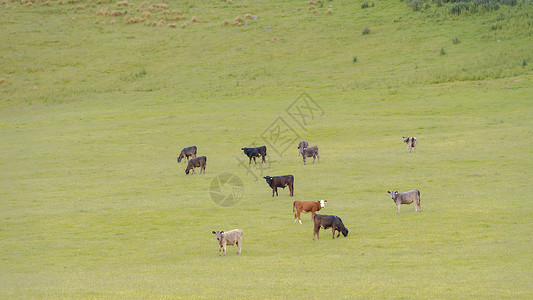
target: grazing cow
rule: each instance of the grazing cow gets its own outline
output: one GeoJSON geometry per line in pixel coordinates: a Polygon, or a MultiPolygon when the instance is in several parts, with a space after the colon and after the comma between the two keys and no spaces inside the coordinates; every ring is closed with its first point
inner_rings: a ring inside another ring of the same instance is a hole
{"type": "Polygon", "coordinates": [[[177,159],[177,162],[180,163],[183,158],[187,158],[187,162],[188,161],[190,156],[192,158],[196,157],[197,153],[197,147],[195,146],[190,146],[192,147],[187,147],[183,149],[177,159]]]}
{"type": "Polygon", "coordinates": [[[400,205],[403,204],[410,204],[414,202],[415,202],[415,211],[421,210],[420,201],[420,191],[418,190],[411,190],[411,191],[400,193],[397,191],[388,191],[388,192],[396,205],[397,205],[397,212],[399,215],[400,211],[400,205]]]}
{"type": "Polygon", "coordinates": [[[245,151],[244,152],[249,158],[249,164],[251,164],[251,163],[252,157],[253,159],[256,164],[256,157],[262,157],[262,163],[265,164],[265,158],[267,149],[266,146],[260,146],[262,147],[252,148],[240,148],[245,151]]]}
{"type": "Polygon", "coordinates": [[[302,154],[304,149],[307,148],[308,148],[309,145],[307,141],[305,140],[303,140],[299,142],[298,147],[299,152],[300,156],[302,154]]]}
{"type": "Polygon", "coordinates": [[[237,254],[241,254],[242,245],[242,241],[243,231],[240,229],[236,229],[225,232],[223,231],[212,231],[212,233],[216,235],[217,240],[219,244],[219,256],[223,255],[221,254],[223,253],[225,257],[226,255],[226,245],[237,245],[237,254]]]}
{"type": "Polygon", "coordinates": [[[304,163],[305,166],[307,157],[313,157],[313,164],[314,164],[316,157],[320,163],[320,157],[318,152],[318,148],[317,146],[313,146],[313,147],[306,148],[304,149],[302,154],[304,163]]]}
{"type": "Polygon", "coordinates": [[[314,223],[313,240],[315,239],[315,234],[319,240],[319,231],[321,226],[323,229],[332,228],[333,240],[335,237],[335,231],[338,231],[337,239],[342,233],[345,238],[348,234],[348,229],[344,225],[342,221],[339,217],[331,215],[320,215],[316,214],[313,219],[314,223]]]}
{"type": "Polygon", "coordinates": [[[403,137],[404,141],[405,144],[406,142],[408,147],[407,149],[408,153],[409,151],[410,153],[413,146],[416,153],[417,140],[416,137],[403,137]]]}
{"type": "Polygon", "coordinates": [[[293,204],[293,210],[295,217],[295,222],[294,220],[295,224],[298,220],[300,224],[302,224],[300,216],[301,212],[311,212],[311,218],[313,219],[315,213],[325,207],[325,202],[327,202],[327,200],[322,200],[318,201],[294,201],[293,204]]]}
{"type": "Polygon", "coordinates": [[[196,157],[189,160],[187,167],[185,170],[185,174],[189,174],[189,172],[192,168],[193,174],[195,174],[195,172],[194,168],[198,167],[202,168],[200,170],[200,175],[202,172],[203,171],[205,175],[206,160],[207,160],[205,156],[200,156],[202,157],[196,157]]]}
{"type": "Polygon", "coordinates": [[[266,179],[267,184],[272,188],[273,192],[272,198],[273,196],[274,198],[274,193],[278,196],[277,188],[280,187],[284,189],[284,188],[288,186],[290,191],[290,196],[293,196],[293,185],[294,179],[293,175],[286,175],[282,176],[277,176],[273,177],[267,176],[263,178],[266,179]]]}

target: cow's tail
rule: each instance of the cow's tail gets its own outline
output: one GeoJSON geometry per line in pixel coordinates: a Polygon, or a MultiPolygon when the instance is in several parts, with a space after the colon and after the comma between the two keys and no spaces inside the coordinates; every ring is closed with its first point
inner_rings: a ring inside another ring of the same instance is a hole
{"type": "Polygon", "coordinates": [[[295,211],[295,202],[293,202],[293,214],[295,211]]]}

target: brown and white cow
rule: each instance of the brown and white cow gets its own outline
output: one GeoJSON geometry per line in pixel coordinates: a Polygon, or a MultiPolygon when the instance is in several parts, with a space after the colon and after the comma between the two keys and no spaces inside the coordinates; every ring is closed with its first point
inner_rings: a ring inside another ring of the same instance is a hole
{"type": "Polygon", "coordinates": [[[408,147],[407,150],[409,152],[411,152],[411,148],[412,150],[413,146],[416,153],[417,140],[416,137],[403,137],[404,141],[405,144],[406,142],[408,147]]]}
{"type": "Polygon", "coordinates": [[[318,151],[318,147],[316,146],[312,146],[314,147],[311,147],[303,149],[302,155],[304,163],[305,166],[307,157],[313,157],[313,165],[314,163],[316,158],[318,158],[318,162],[320,162],[320,157],[318,151]]]}
{"type": "Polygon", "coordinates": [[[195,172],[194,168],[199,167],[200,167],[200,175],[202,172],[203,171],[205,175],[206,161],[206,157],[204,156],[199,156],[201,157],[196,157],[189,160],[188,163],[186,170],[185,168],[185,173],[188,174],[192,168],[193,174],[195,174],[195,172]]]}
{"type": "Polygon", "coordinates": [[[272,197],[274,197],[274,193],[278,196],[277,188],[279,187],[284,188],[288,186],[290,191],[290,196],[293,196],[294,191],[293,182],[294,184],[294,179],[293,175],[285,175],[283,176],[276,176],[272,177],[268,176],[264,177],[264,178],[269,186],[271,187],[273,192],[272,197]]]}
{"type": "Polygon", "coordinates": [[[411,191],[400,193],[397,191],[388,191],[388,192],[393,200],[397,206],[397,213],[399,214],[400,212],[400,208],[401,204],[410,204],[414,202],[415,202],[415,211],[421,210],[420,199],[420,191],[418,190],[411,190],[411,191]]]}
{"type": "Polygon", "coordinates": [[[237,249],[237,254],[241,254],[242,245],[242,241],[243,231],[240,229],[236,229],[225,232],[223,231],[212,231],[212,233],[216,235],[217,240],[219,244],[219,256],[223,255],[221,254],[223,253],[225,257],[226,255],[226,245],[235,245],[236,243],[237,249]]]}
{"type": "Polygon", "coordinates": [[[318,201],[294,201],[293,204],[293,211],[295,218],[294,224],[298,220],[300,224],[302,224],[300,216],[302,211],[303,212],[311,212],[311,219],[313,219],[314,215],[323,208],[325,207],[325,202],[326,204],[327,200],[322,200],[318,201]]]}

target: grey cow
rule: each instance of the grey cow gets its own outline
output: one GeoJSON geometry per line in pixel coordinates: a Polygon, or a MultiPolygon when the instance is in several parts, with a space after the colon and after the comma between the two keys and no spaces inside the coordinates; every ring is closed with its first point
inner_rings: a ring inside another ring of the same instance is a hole
{"type": "Polygon", "coordinates": [[[226,232],[222,231],[212,231],[212,233],[216,235],[217,240],[219,244],[219,256],[221,256],[223,252],[225,257],[226,255],[226,245],[237,245],[237,254],[241,254],[242,245],[242,241],[243,231],[240,229],[235,229],[226,232]]]}
{"type": "Polygon", "coordinates": [[[408,146],[407,151],[410,152],[413,147],[416,153],[417,140],[416,137],[403,137],[404,141],[405,144],[406,142],[408,146]]]}
{"type": "Polygon", "coordinates": [[[178,155],[177,162],[180,163],[181,161],[181,160],[185,158],[186,158],[188,162],[190,157],[192,157],[193,158],[197,156],[197,147],[195,146],[190,146],[192,147],[187,147],[182,149],[179,156],[178,155]]]}
{"type": "Polygon", "coordinates": [[[396,205],[397,205],[397,212],[399,215],[400,211],[400,208],[401,204],[410,204],[414,202],[415,202],[415,211],[421,210],[420,201],[420,191],[418,190],[411,190],[411,191],[399,193],[398,191],[388,191],[388,192],[396,205]]]}
{"type": "Polygon", "coordinates": [[[318,147],[316,146],[312,146],[314,147],[311,147],[303,149],[302,155],[304,163],[305,166],[307,157],[313,157],[313,163],[314,163],[316,158],[318,158],[318,162],[320,162],[320,157],[318,151],[318,147]]]}
{"type": "Polygon", "coordinates": [[[305,140],[303,140],[299,142],[298,146],[299,154],[301,155],[303,153],[304,149],[309,147],[309,143],[305,140]]]}

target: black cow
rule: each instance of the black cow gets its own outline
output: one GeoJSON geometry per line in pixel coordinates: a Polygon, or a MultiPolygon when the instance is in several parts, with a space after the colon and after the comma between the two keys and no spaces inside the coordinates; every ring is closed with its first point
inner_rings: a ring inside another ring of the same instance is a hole
{"type": "Polygon", "coordinates": [[[265,164],[265,158],[267,149],[266,146],[260,146],[262,147],[252,148],[242,148],[243,151],[244,149],[244,154],[246,154],[249,158],[249,164],[251,164],[252,157],[255,163],[256,163],[256,157],[262,157],[262,163],[265,164]]]}
{"type": "Polygon", "coordinates": [[[263,178],[266,179],[267,184],[272,188],[273,192],[272,198],[273,196],[274,198],[274,193],[278,196],[277,188],[279,187],[284,188],[288,186],[290,191],[290,196],[293,196],[293,185],[294,179],[293,175],[286,175],[282,176],[277,176],[273,177],[267,176],[263,178]]]}
{"type": "Polygon", "coordinates": [[[192,147],[187,147],[181,150],[181,152],[177,159],[177,162],[180,163],[183,158],[187,158],[188,161],[190,156],[191,157],[193,158],[196,157],[197,153],[197,147],[195,146],[190,146],[192,147]]]}
{"type": "Polygon", "coordinates": [[[333,240],[335,237],[335,231],[339,232],[336,238],[340,237],[341,232],[345,238],[348,234],[348,229],[344,225],[342,221],[339,217],[331,215],[320,215],[316,214],[313,219],[314,223],[313,237],[313,241],[315,238],[315,234],[319,240],[319,231],[321,226],[323,229],[332,228],[333,240]]]}

